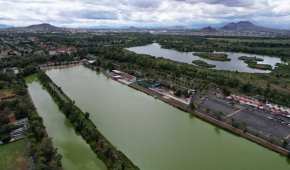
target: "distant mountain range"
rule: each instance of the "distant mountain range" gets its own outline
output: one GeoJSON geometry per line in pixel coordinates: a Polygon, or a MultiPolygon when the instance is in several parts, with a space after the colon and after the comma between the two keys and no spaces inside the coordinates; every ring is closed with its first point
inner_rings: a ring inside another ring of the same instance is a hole
{"type": "Polygon", "coordinates": [[[0,29],[4,29],[12,27],[12,26],[1,24],[0,25],[0,29]]]}
{"type": "Polygon", "coordinates": [[[2,29],[2,31],[13,32],[37,32],[35,33],[40,32],[62,32],[67,30],[64,28],[57,27],[46,23],[42,23],[44,24],[32,25],[25,27],[9,27],[5,29],[2,29]]]}
{"type": "Polygon", "coordinates": [[[36,31],[42,31],[46,32],[47,30],[47,32],[60,31],[64,29],[45,23],[42,24],[36,25],[31,25],[27,27],[21,28],[24,29],[36,31]]]}
{"type": "Polygon", "coordinates": [[[200,30],[200,31],[205,32],[217,32],[218,30],[217,29],[210,26],[206,27],[205,27],[200,30]]]}
{"type": "Polygon", "coordinates": [[[271,31],[269,32],[274,31],[272,32],[279,31],[288,31],[286,30],[282,30],[278,29],[268,28],[260,26],[258,26],[248,21],[240,21],[242,22],[234,23],[230,23],[226,25],[221,28],[222,30],[231,31],[258,31],[262,32],[265,31],[263,32],[271,31]]]}
{"type": "Polygon", "coordinates": [[[193,29],[187,28],[180,26],[157,28],[142,28],[138,27],[118,28],[84,28],[80,29],[66,28],[57,27],[46,23],[24,27],[11,27],[4,25],[0,25],[1,31],[16,32],[31,32],[38,33],[61,32],[89,32],[108,31],[133,32],[152,32],[158,34],[185,34],[198,35],[205,36],[203,35],[226,36],[262,36],[269,37],[282,36],[286,36],[290,37],[290,30],[283,30],[264,27],[256,25],[248,21],[242,21],[235,23],[229,23],[219,28],[210,26],[200,29],[193,29]]]}
{"type": "Polygon", "coordinates": [[[240,35],[247,35],[252,36],[250,35],[254,35],[277,36],[290,36],[290,30],[286,30],[270,28],[259,26],[252,23],[248,21],[239,21],[241,22],[234,23],[234,22],[227,24],[220,28],[206,27],[199,30],[199,31],[203,32],[221,34],[231,34],[234,36],[235,34],[240,35]]]}

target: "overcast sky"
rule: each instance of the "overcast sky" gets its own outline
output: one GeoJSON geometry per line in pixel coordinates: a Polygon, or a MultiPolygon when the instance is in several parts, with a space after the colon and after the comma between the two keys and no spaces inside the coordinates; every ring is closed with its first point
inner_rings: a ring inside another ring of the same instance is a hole
{"type": "Polygon", "coordinates": [[[226,23],[244,20],[248,20],[260,25],[273,27],[290,29],[290,0],[0,0],[0,24],[16,26],[23,26],[42,23],[50,23],[58,26],[75,27],[84,27],[107,26],[113,27],[134,26],[141,26],[145,27],[158,26],[184,26],[197,28],[209,25],[217,26],[226,23]]]}

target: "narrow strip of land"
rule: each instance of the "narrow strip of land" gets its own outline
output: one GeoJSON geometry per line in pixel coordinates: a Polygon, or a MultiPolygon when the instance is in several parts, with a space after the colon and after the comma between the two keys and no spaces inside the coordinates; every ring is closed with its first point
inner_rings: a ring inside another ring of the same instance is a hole
{"type": "Polygon", "coordinates": [[[39,71],[38,76],[41,83],[45,87],[61,110],[71,122],[75,129],[83,138],[87,142],[98,157],[102,160],[109,170],[114,170],[118,169],[127,170],[138,170],[139,168],[135,165],[133,163],[129,158],[110,143],[101,133],[96,127],[96,125],[91,121],[89,117],[89,113],[85,113],[75,105],[73,101],[45,74],[45,72],[39,71]]]}

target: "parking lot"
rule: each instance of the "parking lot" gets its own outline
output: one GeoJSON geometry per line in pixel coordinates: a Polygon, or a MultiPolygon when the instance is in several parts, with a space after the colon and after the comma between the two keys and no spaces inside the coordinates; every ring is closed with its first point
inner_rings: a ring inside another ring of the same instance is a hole
{"type": "Polygon", "coordinates": [[[247,109],[241,111],[233,116],[232,118],[241,122],[245,122],[247,126],[258,131],[265,136],[275,136],[281,138],[288,138],[287,140],[290,142],[290,137],[289,137],[290,133],[290,129],[287,125],[283,124],[275,119],[273,115],[270,113],[265,112],[256,110],[247,110],[247,109]]]}
{"type": "Polygon", "coordinates": [[[208,96],[203,98],[202,102],[200,103],[199,108],[205,108],[214,113],[223,113],[224,118],[228,119],[228,120],[232,119],[238,122],[246,124],[248,130],[250,130],[266,138],[274,138],[278,140],[287,139],[285,140],[289,143],[287,147],[290,150],[290,118],[285,117],[277,114],[274,114],[268,111],[259,110],[259,109],[249,106],[238,104],[232,104],[231,101],[216,97],[217,96],[208,96]]]}
{"type": "Polygon", "coordinates": [[[219,113],[217,112],[221,112],[226,116],[227,116],[240,110],[239,109],[239,108],[229,103],[228,101],[224,100],[214,97],[206,97],[202,102],[200,105],[201,108],[206,108],[214,112],[219,113]]]}

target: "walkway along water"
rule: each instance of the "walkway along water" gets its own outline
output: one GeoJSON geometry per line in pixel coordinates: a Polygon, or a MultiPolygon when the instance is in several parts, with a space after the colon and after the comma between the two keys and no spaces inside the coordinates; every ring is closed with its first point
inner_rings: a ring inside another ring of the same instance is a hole
{"type": "Polygon", "coordinates": [[[35,106],[39,114],[43,119],[45,126],[49,136],[53,139],[53,142],[58,151],[62,156],[62,163],[64,170],[105,170],[107,169],[103,162],[99,160],[86,142],[79,136],[75,132],[72,126],[58,108],[49,94],[42,87],[36,76],[31,76],[26,79],[28,87],[29,92],[35,106]]]}
{"type": "Polygon", "coordinates": [[[285,170],[289,169],[290,165],[286,158],[279,155],[244,139],[240,138],[193,117],[190,119],[188,115],[181,111],[162,102],[117,82],[107,78],[102,74],[98,74],[82,66],[78,66],[73,68],[48,70],[47,73],[52,80],[69,96],[75,100],[76,104],[83,110],[91,113],[90,117],[97,126],[100,131],[115,145],[143,170],[174,170],[178,169],[187,170],[195,169],[202,170],[266,170],[270,170],[274,169],[285,170]]]}

